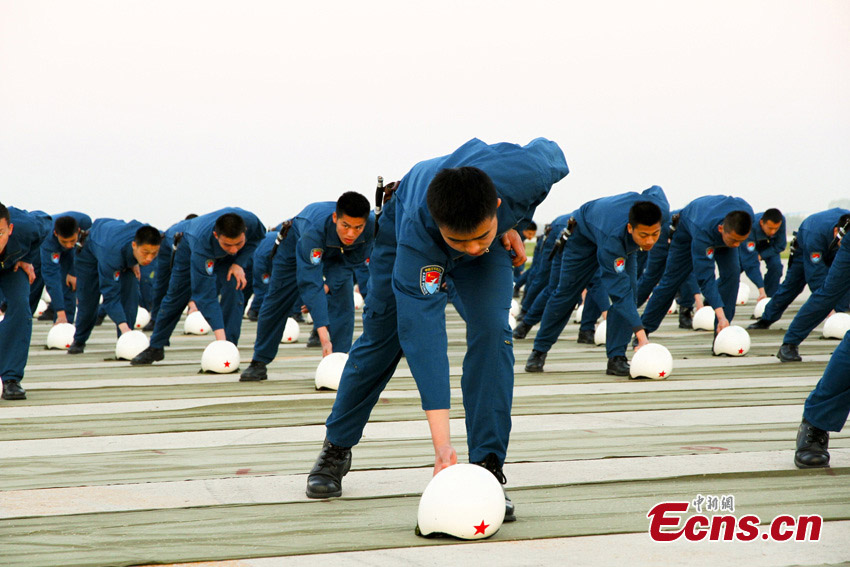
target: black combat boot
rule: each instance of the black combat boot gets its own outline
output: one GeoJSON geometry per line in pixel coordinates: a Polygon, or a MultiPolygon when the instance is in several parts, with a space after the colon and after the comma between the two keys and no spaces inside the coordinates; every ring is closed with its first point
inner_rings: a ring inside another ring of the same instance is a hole
{"type": "Polygon", "coordinates": [[[336,446],[326,439],[323,444],[322,449],[308,477],[306,495],[310,498],[328,498],[341,496],[341,485],[343,476],[350,470],[352,459],[351,448],[336,446]]]}

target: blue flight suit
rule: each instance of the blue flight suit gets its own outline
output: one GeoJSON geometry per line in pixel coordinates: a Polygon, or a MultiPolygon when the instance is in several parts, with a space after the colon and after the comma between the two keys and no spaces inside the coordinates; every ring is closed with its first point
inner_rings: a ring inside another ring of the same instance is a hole
{"type": "MultiPolygon", "coordinates": [[[[803,416],[807,421],[816,427],[828,431],[841,431],[850,413],[850,331],[848,331],[830,358],[823,375],[805,401],[803,416]]],[[[844,277],[850,277],[850,273],[846,273],[844,277]]]]}
{"type": "Polygon", "coordinates": [[[35,214],[8,205],[12,230],[5,248],[0,255],[0,289],[7,304],[4,320],[0,321],[0,377],[4,381],[19,381],[23,379],[32,332],[32,310],[29,303],[30,282],[26,273],[23,269],[14,270],[17,261],[32,264],[38,259],[40,245],[49,233],[42,218],[35,214]]]}
{"type": "Polygon", "coordinates": [[[602,272],[600,267],[588,283],[586,296],[583,302],[582,316],[580,320],[580,331],[591,331],[595,330],[596,323],[603,312],[608,311],[611,306],[607,292],[601,280],[602,276],[602,272]]]}
{"type": "Polygon", "coordinates": [[[234,263],[246,270],[246,279],[251,278],[249,260],[266,233],[265,227],[258,217],[252,213],[236,207],[228,207],[187,220],[182,231],[183,235],[175,251],[167,292],[160,305],[150,343],[151,348],[162,348],[170,344],[170,337],[189,301],[194,300],[198,308],[213,330],[224,329],[227,341],[237,345],[241,334],[241,324],[244,311],[244,296],[241,290],[237,290],[235,277],[227,278],[228,271],[234,263]],[[234,256],[223,250],[213,233],[217,219],[227,213],[234,213],[242,217],[246,225],[245,244],[234,256]]]}
{"type": "Polygon", "coordinates": [[[102,218],[95,220],[83,246],[75,261],[78,307],[74,340],[77,345],[84,345],[90,336],[98,315],[100,297],[103,296],[103,308],[116,325],[116,333],[120,336],[119,324],[126,323],[132,329],[135,324],[139,303],[139,283],[132,269],[139,264],[133,254],[132,246],[137,230],[146,224],[135,220],[128,221],[102,218]]]}
{"type": "MultiPolygon", "coordinates": [[[[642,271],[639,265],[636,302],[639,308],[645,303],[663,275],[666,266],[670,243],[670,223],[663,223],[660,238],[648,253],[638,252],[639,256],[645,256],[645,263],[642,271]]],[[[699,286],[693,273],[682,283],[678,290],[679,304],[686,309],[693,309],[695,301],[695,296],[699,291],[699,286]]],[[[672,211],[671,215],[682,213],[681,209],[672,211]]]]}
{"type": "MultiPolygon", "coordinates": [[[[647,333],[654,332],[660,325],[676,293],[691,274],[695,275],[707,305],[716,308],[722,307],[727,320],[731,322],[734,317],[740,278],[741,266],[737,248],[726,247],[718,227],[730,211],[745,211],[753,218],[752,208],[745,200],[735,197],[718,195],[697,198],[681,210],[679,223],[670,243],[665,270],[658,285],[654,289],[642,317],[643,325],[647,333]],[[715,280],[715,262],[719,270],[720,277],[715,280]]],[[[747,275],[759,288],[764,286],[757,263],[749,262],[747,266],[747,275]]]]}
{"type": "MultiPolygon", "coordinates": [[[[68,322],[73,324],[76,311],[76,291],[65,283],[68,275],[75,275],[74,267],[76,254],[76,247],[69,249],[62,247],[53,231],[52,224],[50,232],[41,244],[38,262],[37,279],[31,286],[30,303],[36,302],[41,295],[42,291],[45,286],[51,298],[51,306],[55,312],[64,311],[68,322]]],[[[80,212],[68,211],[53,216],[53,220],[66,216],[74,217],[82,231],[87,231],[93,226],[90,216],[80,212]]]]}
{"type": "MultiPolygon", "coordinates": [[[[824,320],[831,310],[846,311],[850,297],[850,231],[843,238],[822,285],[815,290],[796,314],[783,339],[783,343],[798,345],[810,334],[812,330],[824,320]]],[[[797,264],[798,260],[794,260],[793,266],[797,264]]]]}
{"type": "Polygon", "coordinates": [[[550,260],[550,255],[563,230],[567,225],[570,218],[577,213],[573,213],[559,216],[550,224],[550,231],[543,242],[539,252],[535,251],[535,259],[540,256],[540,264],[527,288],[522,304],[522,309],[526,312],[523,318],[524,322],[532,326],[538,323],[543,316],[543,312],[551,292],[555,289],[560,278],[561,254],[557,254],[550,260]]]}
{"type": "Polygon", "coordinates": [[[359,292],[364,299],[366,298],[368,293],[369,271],[369,257],[364,262],[358,265],[354,270],[354,278],[359,290],[359,292]]]}
{"type": "MultiPolygon", "coordinates": [[[[533,252],[532,262],[528,269],[522,271],[520,275],[515,279],[514,286],[514,293],[516,296],[524,285],[526,289],[525,295],[523,298],[523,304],[528,296],[529,288],[534,279],[535,275],[540,268],[543,259],[538,257],[543,247],[545,239],[545,235],[539,235],[536,240],[535,246],[533,252]]],[[[534,301],[532,299],[530,303],[534,301]]]]}
{"type": "Polygon", "coordinates": [[[568,169],[562,150],[555,143],[539,137],[525,146],[505,143],[490,145],[474,138],[449,155],[418,163],[405,175],[392,199],[385,205],[370,262],[370,290],[363,317],[364,331],[350,352],[331,414],[326,422],[328,441],[339,446],[353,446],[359,441],[371,411],[404,353],[418,387],[424,411],[450,408],[450,380],[445,315],[448,295],[438,291],[448,275],[463,305],[467,329],[467,351],[463,365],[462,386],[470,461],[481,462],[492,452],[502,464],[506,455],[510,431],[514,356],[508,318],[512,293],[512,259],[496,237],[489,252],[473,258],[447,246],[425,203],[428,186],[435,175],[443,169],[466,166],[478,167],[491,177],[502,204],[497,210],[498,236],[532,218],[535,210],[547,195],[552,185],[567,175],[568,169]]]}
{"type": "MultiPolygon", "coordinates": [[[[796,238],[797,244],[793,259],[790,263],[786,276],[775,295],[765,307],[762,319],[771,323],[779,320],[789,305],[803,290],[807,283],[813,292],[822,286],[828,274],[832,260],[827,251],[834,238],[834,228],[841,216],[850,212],[841,208],[833,208],[808,216],[800,225],[796,238]]],[[[841,311],[847,311],[848,307],[847,300],[837,302],[831,307],[837,307],[841,311]]]]}
{"type": "Polygon", "coordinates": [[[754,254],[764,261],[767,269],[763,277],[765,293],[768,297],[773,297],[778,290],[783,270],[780,254],[787,247],[786,220],[783,214],[779,231],[772,237],[767,236],[761,226],[762,213],[756,213],[753,223],[753,228],[747,240],[741,245],[742,271],[744,270],[744,264],[743,257],[748,254],[754,254]]]}
{"type": "MultiPolygon", "coordinates": [[[[44,281],[41,274],[41,254],[37,253],[32,263],[36,276],[29,289],[29,296],[28,300],[31,314],[35,314],[44,286],[44,281]]],[[[45,212],[40,210],[28,211],[28,214],[35,218],[39,226],[38,230],[42,235],[42,243],[48,238],[52,231],[53,227],[53,220],[51,216],[45,212]]]]}
{"type": "Polygon", "coordinates": [[[161,303],[167,292],[171,273],[175,248],[174,243],[175,237],[179,234],[181,239],[184,230],[190,220],[181,220],[169,227],[163,234],[163,239],[161,243],[159,254],[153,264],[156,266],[152,292],[152,306],[150,310],[151,320],[156,321],[161,303]]]}
{"type": "Polygon", "coordinates": [[[140,266],[140,289],[139,306],[144,308],[150,313],[153,307],[153,289],[156,277],[156,262],[150,262],[152,263],[146,266],[140,266]]]}
{"type": "Polygon", "coordinates": [[[350,349],[354,326],[353,282],[355,268],[364,264],[371,253],[375,235],[374,215],[370,213],[364,230],[351,245],[342,245],[332,216],[336,209],[336,202],[329,201],[310,204],[292,219],[292,225],[272,260],[271,279],[259,315],[253,359],[268,364],[276,356],[284,331],[287,315],[296,311],[303,301],[311,313],[314,329],[327,325],[334,352],[346,352],[350,349]],[[329,293],[325,294],[324,285],[328,285],[329,293]]]}
{"type": "Polygon", "coordinates": [[[270,255],[279,231],[268,232],[257,247],[253,255],[252,264],[253,294],[253,298],[250,309],[258,314],[261,309],[271,278],[272,264],[270,255]]]}
{"type": "Polygon", "coordinates": [[[650,201],[659,206],[662,212],[662,226],[669,221],[669,204],[661,187],[653,186],[640,193],[630,192],[585,203],[573,214],[577,223],[561,254],[560,278],[556,289],[552,291],[546,305],[534,343],[534,350],[546,353],[557,340],[573,310],[579,302],[582,290],[588,287],[597,271],[601,269],[601,283],[613,302],[608,312],[606,340],[606,353],[609,358],[624,356],[631,335],[642,328],[635,300],[637,260],[635,253],[640,249],[627,230],[629,209],[638,201],[650,201]]]}

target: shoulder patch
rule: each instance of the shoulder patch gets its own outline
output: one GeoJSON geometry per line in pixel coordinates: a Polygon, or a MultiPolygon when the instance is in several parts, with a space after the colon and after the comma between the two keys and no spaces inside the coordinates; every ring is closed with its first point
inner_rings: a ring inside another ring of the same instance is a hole
{"type": "Polygon", "coordinates": [[[208,275],[212,275],[214,270],[215,261],[212,259],[207,259],[205,263],[205,270],[208,275]]]}
{"type": "Polygon", "coordinates": [[[706,256],[710,259],[714,259],[715,251],[714,247],[708,247],[706,250],[706,256]]]}
{"type": "Polygon", "coordinates": [[[59,263],[60,259],[61,253],[57,252],[55,252],[51,254],[51,260],[53,264],[59,263]]]}
{"type": "Polygon", "coordinates": [[[752,252],[756,250],[756,245],[754,241],[748,241],[746,245],[746,248],[748,252],[752,252]]]}
{"type": "Polygon", "coordinates": [[[623,257],[619,257],[614,260],[614,268],[617,273],[623,273],[625,269],[626,263],[626,259],[623,257]]]}
{"type": "Polygon", "coordinates": [[[263,284],[268,284],[270,280],[270,274],[268,273],[263,273],[261,279],[263,284]]]}
{"type": "Polygon", "coordinates": [[[812,252],[810,256],[811,262],[816,264],[820,262],[822,258],[822,253],[819,251],[814,251],[816,252],[812,252]]]}
{"type": "Polygon", "coordinates": [[[119,281],[121,275],[121,271],[118,271],[118,270],[114,272],[113,277],[114,281],[119,281]]]}
{"type": "Polygon", "coordinates": [[[322,248],[312,248],[310,256],[310,260],[313,265],[317,265],[321,263],[322,260],[323,250],[322,248]]]}
{"type": "Polygon", "coordinates": [[[432,295],[438,292],[442,283],[444,268],[438,265],[428,265],[422,267],[420,270],[420,289],[424,295],[432,295]]]}

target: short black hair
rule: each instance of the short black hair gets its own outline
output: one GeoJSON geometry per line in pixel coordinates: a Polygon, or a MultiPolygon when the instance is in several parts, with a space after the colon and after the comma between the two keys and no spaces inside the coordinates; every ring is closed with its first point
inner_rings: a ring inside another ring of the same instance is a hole
{"type": "Polygon", "coordinates": [[[191,213],[187,215],[184,220],[190,220],[198,217],[198,215],[194,213],[191,213]]]}
{"type": "Polygon", "coordinates": [[[438,225],[460,233],[472,233],[485,221],[495,216],[498,205],[498,196],[493,183],[489,176],[479,168],[468,166],[466,167],[444,169],[437,173],[429,185],[426,199],[429,212],[438,225]]]}
{"type": "Polygon", "coordinates": [[[781,223],[783,220],[783,216],[781,212],[778,208],[772,208],[765,210],[762,214],[761,220],[763,221],[775,223],[781,223]]]}
{"type": "Polygon", "coordinates": [[[537,228],[537,224],[533,221],[529,221],[525,227],[524,226],[523,231],[528,230],[533,230],[536,234],[537,228]]]}
{"type": "Polygon", "coordinates": [[[650,201],[637,201],[632,206],[629,211],[628,221],[632,228],[641,225],[649,227],[662,222],[662,212],[660,207],[656,204],[650,201]]]}
{"type": "Polygon", "coordinates": [[[846,214],[843,214],[839,219],[836,225],[836,227],[840,228],[844,226],[849,222],[850,222],[850,213],[846,214]]]}
{"type": "Polygon", "coordinates": [[[7,207],[1,203],[0,204],[0,219],[5,219],[7,222],[7,224],[11,224],[11,218],[10,213],[7,207]]]}
{"type": "Polygon", "coordinates": [[[723,228],[724,232],[732,232],[741,236],[745,236],[749,234],[752,228],[752,216],[747,212],[742,210],[730,211],[724,218],[723,223],[723,228]]]}
{"type": "Polygon", "coordinates": [[[144,225],[137,230],[134,237],[134,241],[137,246],[148,245],[160,246],[162,241],[162,235],[157,229],[149,225],[144,225]]]}
{"type": "Polygon", "coordinates": [[[360,193],[349,191],[342,194],[338,199],[336,203],[336,213],[338,217],[343,215],[355,218],[368,218],[370,210],[370,204],[367,198],[360,193]]]}
{"type": "Polygon", "coordinates": [[[237,238],[248,231],[245,221],[239,214],[233,213],[227,213],[220,216],[215,222],[214,229],[217,235],[232,239],[237,238]]]}
{"type": "Polygon", "coordinates": [[[57,218],[54,223],[54,230],[60,238],[70,238],[76,235],[79,229],[79,224],[76,218],[69,215],[65,215],[57,218]]]}

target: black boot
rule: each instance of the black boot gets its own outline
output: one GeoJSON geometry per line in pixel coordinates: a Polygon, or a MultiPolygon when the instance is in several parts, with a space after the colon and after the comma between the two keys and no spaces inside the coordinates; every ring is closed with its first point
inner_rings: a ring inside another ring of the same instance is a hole
{"type": "Polygon", "coordinates": [[[2,383],[2,399],[11,400],[22,400],[26,399],[26,391],[20,384],[20,380],[4,380],[2,383]]]}
{"type": "Polygon", "coordinates": [[[292,318],[298,323],[306,323],[302,313],[299,312],[292,316],[292,318]]]}
{"type": "Polygon", "coordinates": [[[250,309],[247,313],[247,319],[252,322],[257,322],[258,320],[258,313],[256,310],[250,309]]]}
{"type": "Polygon", "coordinates": [[[532,350],[525,367],[525,372],[543,372],[544,365],[547,355],[547,353],[535,350],[532,350]]]}
{"type": "Polygon", "coordinates": [[[72,342],[72,343],[66,352],[71,355],[82,354],[85,348],[85,343],[72,342]]]}
{"type": "Polygon", "coordinates": [[[48,306],[42,314],[37,317],[37,321],[53,321],[55,317],[55,312],[52,306],[48,306]]]}
{"type": "Polygon", "coordinates": [[[785,343],[780,348],[777,354],[777,358],[779,358],[781,362],[787,362],[802,361],[798,351],[798,345],[791,344],[785,343]]]}
{"type": "Polygon", "coordinates": [[[99,326],[102,325],[106,317],[106,312],[102,314],[98,315],[95,322],[95,326],[99,326]]]}
{"type": "Polygon", "coordinates": [[[606,375],[625,376],[629,376],[630,367],[626,356],[619,355],[608,359],[606,371],[606,375]]]}
{"type": "Polygon", "coordinates": [[[310,498],[328,498],[341,496],[341,485],[343,476],[349,472],[351,466],[352,456],[350,447],[341,447],[334,445],[326,439],[323,444],[322,449],[308,477],[306,495],[310,498]]]}
{"type": "MultiPolygon", "coordinates": [[[[506,478],[495,454],[489,453],[483,462],[472,463],[489,470],[502,485],[506,484],[506,478]]],[[[505,513],[504,522],[511,522],[516,521],[515,508],[505,491],[505,513]]]]}
{"type": "Polygon", "coordinates": [[[257,360],[252,360],[248,368],[241,373],[240,380],[241,382],[254,381],[261,381],[267,379],[267,364],[257,360]]]}
{"type": "Polygon", "coordinates": [[[679,328],[686,329],[693,329],[693,308],[679,308],[679,328]]]}
{"type": "Polygon", "coordinates": [[[156,361],[160,361],[164,359],[164,349],[149,346],[130,361],[130,365],[149,365],[156,361]]]}
{"type": "Polygon", "coordinates": [[[518,321],[516,326],[513,331],[512,335],[514,339],[524,339],[533,326],[528,324],[523,321],[518,321]]]}
{"type": "Polygon", "coordinates": [[[591,330],[580,330],[577,340],[577,343],[582,344],[588,344],[595,345],[595,332],[591,330]]]}
{"type": "Polygon", "coordinates": [[[817,468],[829,466],[829,461],[830,457],[828,450],[829,432],[818,428],[811,424],[807,420],[803,419],[798,431],[796,443],[796,449],[794,463],[799,468],[817,468]]]}
{"type": "Polygon", "coordinates": [[[313,329],[308,339],[306,346],[308,348],[321,348],[321,342],[318,335],[317,330],[313,329]]]}
{"type": "Polygon", "coordinates": [[[156,320],[152,319],[141,329],[142,331],[153,332],[155,328],[155,321],[156,320]]]}
{"type": "Polygon", "coordinates": [[[768,321],[762,318],[760,318],[755,322],[747,326],[747,330],[765,330],[769,328],[772,323],[771,321],[768,321]]]}

